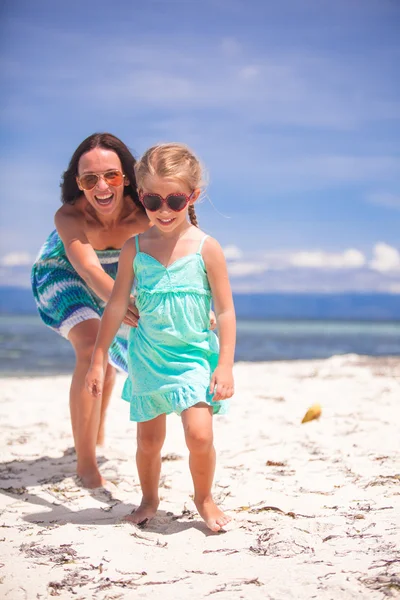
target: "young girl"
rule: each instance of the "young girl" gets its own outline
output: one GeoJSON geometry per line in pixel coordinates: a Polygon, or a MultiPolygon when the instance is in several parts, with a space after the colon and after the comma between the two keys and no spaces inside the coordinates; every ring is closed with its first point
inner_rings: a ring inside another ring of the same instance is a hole
{"type": "Polygon", "coordinates": [[[215,504],[211,492],[215,466],[215,450],[213,444],[212,415],[226,411],[225,400],[233,395],[234,387],[232,371],[235,345],[235,313],[224,255],[218,242],[203,233],[198,227],[194,205],[201,192],[201,167],[198,160],[187,147],[179,144],[162,144],[149,149],[135,166],[139,197],[153,226],[143,234],[127,241],[121,252],[116,282],[103,316],[86,382],[89,392],[94,396],[101,395],[108,349],[127,310],[134,278],[136,282],[136,301],[140,316],[138,327],[131,330],[128,343],[129,375],[123,390],[123,398],[130,401],[130,419],[137,422],[137,464],[142,493],[141,505],[126,519],[137,524],[144,524],[154,516],[159,505],[158,489],[161,465],[161,452],[166,432],[166,415],[174,412],[181,416],[187,445],[190,453],[189,463],[194,486],[194,501],[198,511],[211,530],[218,531],[230,520],[215,504]],[[219,332],[220,350],[216,335],[208,329],[211,300],[214,304],[219,332]]]}

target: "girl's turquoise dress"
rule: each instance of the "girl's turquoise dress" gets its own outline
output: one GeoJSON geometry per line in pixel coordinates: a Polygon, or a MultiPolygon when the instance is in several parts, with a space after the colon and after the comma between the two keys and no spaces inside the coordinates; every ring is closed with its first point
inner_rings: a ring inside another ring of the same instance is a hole
{"type": "Polygon", "coordinates": [[[200,402],[204,402],[212,406],[214,413],[226,413],[228,402],[213,402],[209,389],[212,374],[217,365],[219,350],[218,338],[209,328],[211,301],[211,292],[201,251],[206,236],[202,239],[197,252],[183,257],[166,267],[150,255],[140,251],[138,236],[136,236],[136,254],[133,264],[136,283],[136,302],[140,316],[138,327],[130,329],[128,340],[128,376],[123,389],[122,397],[130,403],[130,419],[139,422],[148,421],[162,414],[176,413],[180,415],[182,411],[200,402]]]}

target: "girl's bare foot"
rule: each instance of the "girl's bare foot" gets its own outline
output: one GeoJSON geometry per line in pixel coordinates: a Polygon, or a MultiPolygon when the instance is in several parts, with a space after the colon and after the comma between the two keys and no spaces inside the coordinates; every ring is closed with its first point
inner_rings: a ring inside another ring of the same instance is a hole
{"type": "Polygon", "coordinates": [[[200,502],[195,499],[195,504],[198,511],[200,515],[203,519],[210,530],[216,532],[221,530],[231,519],[230,517],[221,511],[215,503],[211,496],[200,502]]]}
{"type": "Polygon", "coordinates": [[[79,473],[77,473],[78,480],[81,486],[88,489],[92,489],[102,487],[106,484],[106,480],[105,480],[97,469],[95,471],[91,471],[79,473]]]}
{"type": "Polygon", "coordinates": [[[123,520],[137,525],[141,524],[145,524],[149,522],[155,515],[157,511],[159,503],[159,499],[158,498],[154,500],[147,501],[143,499],[139,507],[134,511],[128,515],[125,516],[123,520]]]}

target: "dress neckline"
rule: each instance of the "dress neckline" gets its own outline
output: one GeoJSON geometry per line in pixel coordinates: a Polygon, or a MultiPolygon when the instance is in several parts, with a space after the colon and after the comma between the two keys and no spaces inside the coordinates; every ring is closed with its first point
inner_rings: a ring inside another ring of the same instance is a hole
{"type": "Polygon", "coordinates": [[[200,256],[201,260],[203,261],[202,255],[198,252],[188,254],[177,259],[168,265],[165,265],[153,256],[147,253],[140,250],[136,253],[135,260],[141,254],[146,256],[150,258],[167,271],[176,264],[185,259],[195,256],[200,256]]]}

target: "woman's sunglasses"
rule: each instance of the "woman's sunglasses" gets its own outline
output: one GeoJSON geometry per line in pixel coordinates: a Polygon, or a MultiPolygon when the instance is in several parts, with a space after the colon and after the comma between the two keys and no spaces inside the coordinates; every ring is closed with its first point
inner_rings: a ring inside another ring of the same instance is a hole
{"type": "Polygon", "coordinates": [[[146,210],[153,212],[157,211],[161,208],[164,203],[174,212],[179,212],[183,210],[187,205],[190,201],[193,193],[188,196],[183,193],[171,193],[165,198],[158,194],[152,193],[140,193],[139,198],[146,210]]]}
{"type": "Polygon", "coordinates": [[[124,175],[118,170],[109,170],[102,174],[90,173],[82,175],[76,178],[82,189],[88,191],[92,190],[98,183],[101,178],[109,185],[117,187],[123,184],[124,180],[124,175]]]}

